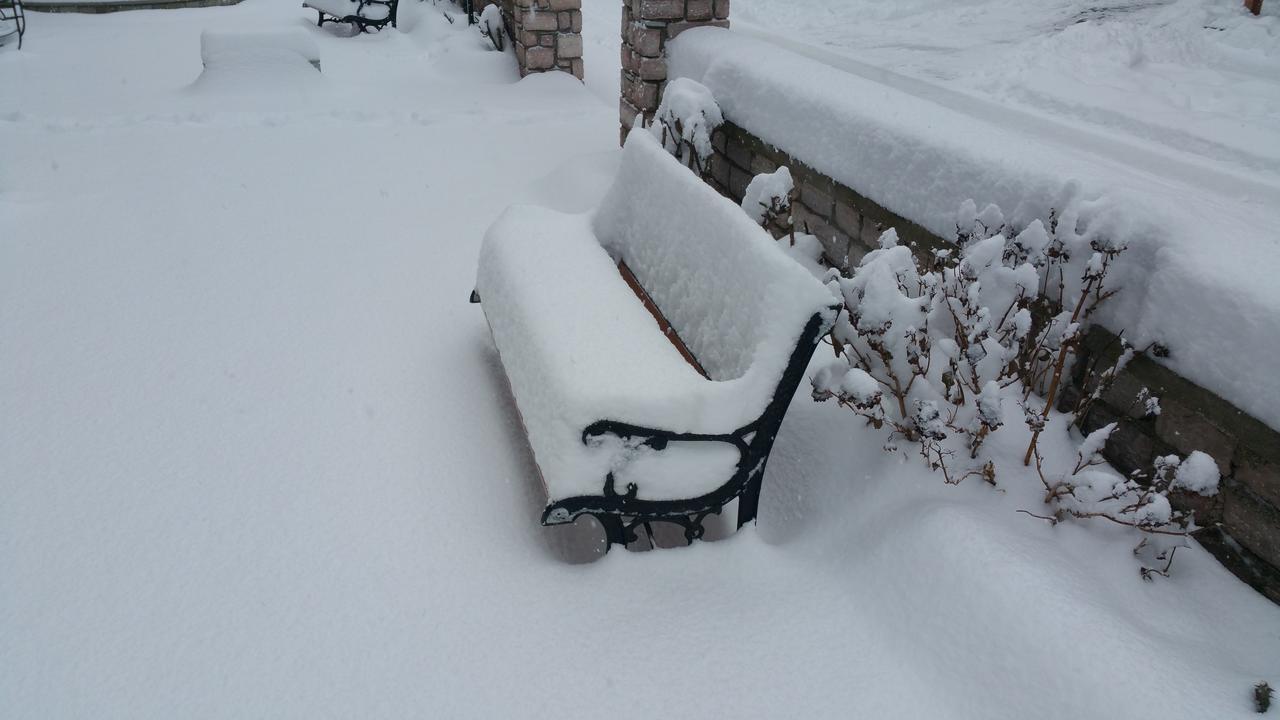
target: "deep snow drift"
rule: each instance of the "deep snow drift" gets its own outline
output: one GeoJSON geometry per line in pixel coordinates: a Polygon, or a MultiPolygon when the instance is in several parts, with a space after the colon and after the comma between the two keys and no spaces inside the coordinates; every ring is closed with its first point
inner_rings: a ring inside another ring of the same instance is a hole
{"type": "Polygon", "coordinates": [[[787,417],[766,477],[760,526],[730,540],[679,551],[612,555],[589,566],[564,563],[563,534],[539,528],[535,476],[481,312],[468,304],[482,232],[509,202],[549,202],[566,213],[596,205],[617,167],[617,107],[561,75],[516,81],[512,60],[428,3],[405,3],[403,30],[346,39],[314,30],[324,65],[201,86],[200,30],[308,26],[307,14],[287,3],[249,0],[230,9],[37,16],[23,52],[0,52],[0,466],[0,699],[5,717],[598,717],[605,707],[626,715],[978,718],[1249,717],[1251,685],[1280,675],[1280,612],[1197,549],[1179,555],[1173,579],[1141,583],[1126,531],[1082,524],[1050,528],[1015,511],[1039,503],[1034,483],[1008,468],[1001,493],[974,483],[950,489],[912,463],[888,458],[852,418],[799,395],[787,417]]]}

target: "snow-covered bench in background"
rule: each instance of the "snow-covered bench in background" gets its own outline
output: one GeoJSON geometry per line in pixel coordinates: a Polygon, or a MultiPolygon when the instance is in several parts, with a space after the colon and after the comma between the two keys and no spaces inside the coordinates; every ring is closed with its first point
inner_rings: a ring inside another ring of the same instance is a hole
{"type": "Polygon", "coordinates": [[[228,57],[242,59],[246,56],[266,57],[273,54],[284,53],[296,54],[308,62],[317,70],[321,69],[320,55],[314,39],[304,30],[295,28],[288,30],[245,31],[220,31],[204,30],[201,34],[201,51],[202,63],[206,67],[228,57]]]}
{"type": "Polygon", "coordinates": [[[5,44],[4,38],[17,36],[17,49],[21,50],[25,28],[25,15],[22,0],[0,0],[0,41],[0,45],[5,44]]]}
{"type": "Polygon", "coordinates": [[[755,519],[762,476],[780,423],[816,346],[836,316],[835,298],[811,274],[786,256],[766,232],[667,153],[648,132],[639,129],[628,138],[618,179],[594,214],[569,215],[538,207],[512,206],[488,229],[480,255],[475,302],[481,301],[548,496],[542,524],[565,524],[590,514],[603,525],[610,545],[637,541],[637,528],[653,522],[676,523],[690,542],[703,536],[705,519],[737,499],[737,527],[755,519]]]}
{"type": "Polygon", "coordinates": [[[336,22],[349,23],[355,26],[363,33],[371,28],[380,29],[389,24],[393,27],[397,26],[398,0],[305,0],[301,6],[318,11],[317,25],[321,26],[326,22],[336,22]]]}

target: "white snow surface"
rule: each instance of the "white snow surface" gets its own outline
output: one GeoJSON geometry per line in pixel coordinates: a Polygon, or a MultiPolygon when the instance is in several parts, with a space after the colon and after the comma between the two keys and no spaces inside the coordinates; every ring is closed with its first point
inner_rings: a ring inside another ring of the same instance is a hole
{"type": "Polygon", "coordinates": [[[609,420],[674,432],[729,434],[757,419],[770,402],[803,330],[814,313],[834,321],[834,298],[810,273],[787,257],[769,235],[664,150],[648,132],[638,128],[629,135],[617,180],[594,215],[569,215],[534,206],[509,208],[487,232],[480,254],[477,287],[551,501],[600,493],[607,473],[632,476],[642,499],[694,498],[719,488],[732,476],[739,458],[732,446],[722,443],[677,443],[657,453],[612,441],[584,444],[583,431],[596,421],[609,420]],[[624,261],[712,380],[704,379],[677,351],[616,269],[618,261],[624,261]],[[643,459],[643,473],[627,467],[643,459]]]}
{"type": "MultiPolygon", "coordinates": [[[[0,712],[5,718],[446,717],[586,718],[684,713],[700,717],[1047,718],[1252,718],[1251,686],[1280,672],[1280,610],[1237,581],[1197,546],[1178,553],[1172,579],[1140,582],[1125,529],[1073,523],[1051,527],[1015,511],[1041,509],[1038,481],[1018,470],[1019,437],[1009,426],[996,435],[1003,493],[973,483],[947,488],[916,463],[881,454],[879,438],[842,410],[796,397],[769,462],[757,529],[685,550],[611,555],[585,567],[564,562],[573,528],[539,528],[541,490],[480,309],[468,304],[482,234],[512,199],[577,213],[597,205],[617,169],[617,99],[601,102],[598,71],[584,88],[564,75],[517,79],[510,53],[493,53],[474,29],[444,21],[448,5],[404,3],[400,30],[347,38],[313,29],[326,69],[304,93],[272,93],[274,76],[254,93],[197,89],[200,30],[308,26],[311,15],[290,3],[248,0],[227,8],[38,17],[22,51],[0,50],[0,507],[0,712]]],[[[617,35],[617,3],[586,2],[591,51],[617,35]]],[[[1041,440],[1049,452],[1073,454],[1070,438],[1054,423],[1041,440]]]]}
{"type": "MultiPolygon", "coordinates": [[[[671,75],[696,79],[711,89],[727,118],[880,204],[946,238],[955,236],[957,208],[968,200],[998,205],[1017,231],[1057,209],[1067,231],[1129,245],[1114,278],[1125,290],[1105,307],[1099,319],[1141,347],[1158,340],[1173,349],[1168,365],[1272,426],[1280,429],[1280,380],[1271,361],[1280,355],[1280,288],[1273,276],[1280,262],[1280,175],[1222,158],[1195,156],[1033,115],[792,42],[787,49],[729,30],[696,28],[672,42],[671,75]]],[[[1258,143],[1264,149],[1280,143],[1279,132],[1258,143]]]]}

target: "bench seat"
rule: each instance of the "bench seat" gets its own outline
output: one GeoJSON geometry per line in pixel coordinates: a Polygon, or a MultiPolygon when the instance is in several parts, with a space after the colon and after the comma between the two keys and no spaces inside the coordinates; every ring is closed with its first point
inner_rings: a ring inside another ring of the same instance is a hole
{"type": "Polygon", "coordinates": [[[601,492],[602,481],[611,470],[619,471],[619,484],[635,483],[639,498],[658,500],[712,492],[732,474],[739,454],[726,444],[670,448],[636,464],[637,456],[614,437],[589,445],[582,442],[583,429],[604,418],[639,426],[705,433],[728,433],[758,417],[763,408],[730,383],[710,383],[678,353],[621,275],[618,268],[592,232],[589,217],[527,206],[508,209],[490,229],[480,264],[487,270],[477,287],[486,307],[507,306],[511,311],[490,316],[491,330],[503,340],[499,347],[550,501],[601,492]],[[679,472],[664,472],[666,465],[678,466],[679,472]]]}

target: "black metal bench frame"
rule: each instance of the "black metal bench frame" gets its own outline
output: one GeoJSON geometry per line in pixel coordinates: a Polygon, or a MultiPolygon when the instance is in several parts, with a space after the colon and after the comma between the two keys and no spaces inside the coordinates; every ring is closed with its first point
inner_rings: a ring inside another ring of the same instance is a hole
{"type": "MultiPolygon", "coordinates": [[[[607,419],[594,422],[583,430],[582,443],[590,445],[607,435],[661,452],[672,443],[725,443],[733,446],[740,454],[734,473],[720,488],[699,497],[671,500],[646,500],[638,498],[638,488],[632,483],[620,492],[612,472],[604,478],[601,494],[568,498],[550,503],[540,520],[544,526],[568,524],[585,515],[593,516],[604,528],[607,542],[606,551],[614,545],[628,545],[639,540],[638,529],[644,526],[652,538],[651,524],[656,522],[671,523],[682,528],[687,542],[691,544],[705,535],[705,520],[712,515],[719,515],[730,502],[737,499],[737,528],[756,519],[765,468],[782,421],[816,348],[829,328],[820,312],[809,319],[768,404],[760,417],[728,434],[708,434],[677,432],[659,428],[649,428],[607,419]]],[[[480,297],[473,291],[470,302],[479,303],[480,297]]],[[[833,317],[838,306],[833,304],[830,309],[833,317]]]]}
{"type": "Polygon", "coordinates": [[[397,16],[399,0],[359,0],[356,13],[342,17],[333,15],[323,10],[304,4],[304,6],[317,11],[318,15],[317,26],[323,26],[324,22],[339,23],[348,23],[356,26],[360,32],[368,32],[371,28],[380,30],[387,25],[397,28],[397,16]],[[366,7],[375,5],[388,7],[388,13],[386,18],[377,20],[364,17],[363,12],[366,7]]]}
{"type": "Polygon", "coordinates": [[[25,14],[21,0],[0,0],[0,23],[13,22],[13,29],[5,31],[0,29],[0,39],[6,38],[16,34],[18,38],[17,48],[21,51],[25,29],[25,14]]]}

